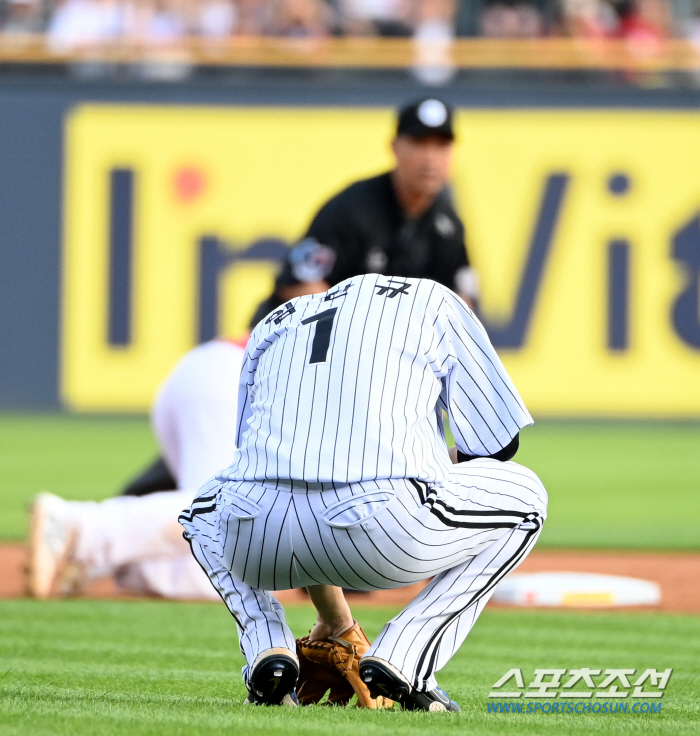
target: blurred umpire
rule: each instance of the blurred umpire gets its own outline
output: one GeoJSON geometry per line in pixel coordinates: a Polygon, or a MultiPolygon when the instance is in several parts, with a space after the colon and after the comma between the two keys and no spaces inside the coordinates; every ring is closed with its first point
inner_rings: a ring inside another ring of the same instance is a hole
{"type": "Polygon", "coordinates": [[[453,290],[473,306],[477,296],[477,281],[468,261],[464,227],[452,204],[448,181],[454,142],[453,111],[446,103],[431,96],[399,109],[395,139],[391,142],[396,164],[392,170],[375,177],[355,182],[325,203],[314,217],[303,241],[292,252],[277,281],[274,295],[260,306],[253,320],[254,324],[268,312],[296,295],[296,286],[302,281],[325,281],[327,288],[353,276],[372,272],[395,276],[430,278],[453,290]]]}
{"type": "MultiPolygon", "coordinates": [[[[251,321],[251,328],[273,310],[296,296],[321,292],[350,277],[372,272],[405,277],[430,278],[453,290],[473,307],[477,296],[477,282],[467,257],[464,227],[452,204],[447,184],[454,141],[453,111],[444,101],[429,97],[399,109],[396,133],[392,146],[396,162],[393,170],[372,178],[355,182],[324,204],[314,218],[303,240],[290,251],[275,286],[273,294],[258,307],[251,321]]],[[[142,495],[177,487],[176,481],[161,458],[125,488],[125,495],[142,495]]]]}

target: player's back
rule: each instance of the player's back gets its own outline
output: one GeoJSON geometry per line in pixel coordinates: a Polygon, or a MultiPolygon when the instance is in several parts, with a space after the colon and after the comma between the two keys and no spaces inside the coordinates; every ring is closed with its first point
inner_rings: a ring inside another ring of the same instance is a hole
{"type": "Polygon", "coordinates": [[[450,468],[442,427],[442,411],[447,405],[445,378],[453,367],[454,359],[447,323],[471,321],[466,333],[481,352],[480,343],[492,350],[484,330],[461,300],[440,284],[422,279],[399,279],[371,274],[346,280],[327,293],[296,298],[271,314],[255,329],[248,344],[240,383],[237,450],[234,462],[221,477],[232,480],[288,480],[345,483],[376,479],[407,477],[430,481],[444,480],[450,468]]]}

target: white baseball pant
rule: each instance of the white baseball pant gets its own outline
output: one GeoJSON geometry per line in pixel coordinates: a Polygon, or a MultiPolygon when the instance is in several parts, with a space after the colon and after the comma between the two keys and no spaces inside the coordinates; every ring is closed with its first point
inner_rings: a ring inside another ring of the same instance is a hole
{"type": "Polygon", "coordinates": [[[288,481],[209,483],[202,489],[192,505],[179,516],[194,555],[229,608],[238,626],[241,648],[249,664],[263,651],[274,646],[295,650],[294,637],[286,623],[283,608],[269,592],[324,583],[362,590],[399,588],[434,576],[432,581],[400,614],[387,623],[367,654],[392,662],[421,691],[436,687],[434,673],[443,667],[461,645],[500,580],[523,560],[538,539],[546,514],[547,494],[534,472],[513,462],[479,459],[455,466],[445,485],[432,487],[408,478],[370,481],[341,486],[288,481]]]}

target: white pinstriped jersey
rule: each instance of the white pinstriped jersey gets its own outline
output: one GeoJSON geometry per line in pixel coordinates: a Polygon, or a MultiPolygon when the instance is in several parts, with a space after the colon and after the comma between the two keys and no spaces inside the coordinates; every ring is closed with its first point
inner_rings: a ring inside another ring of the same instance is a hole
{"type": "Polygon", "coordinates": [[[387,478],[412,478],[431,483],[442,483],[452,470],[443,433],[442,411],[446,409],[458,449],[469,455],[489,456],[506,446],[521,428],[533,422],[488,338],[482,325],[461,299],[445,287],[426,279],[402,279],[371,274],[346,280],[324,294],[298,297],[271,314],[253,330],[246,350],[239,389],[237,448],[233,463],[219,477],[223,480],[296,480],[311,483],[348,483],[387,478]]]}

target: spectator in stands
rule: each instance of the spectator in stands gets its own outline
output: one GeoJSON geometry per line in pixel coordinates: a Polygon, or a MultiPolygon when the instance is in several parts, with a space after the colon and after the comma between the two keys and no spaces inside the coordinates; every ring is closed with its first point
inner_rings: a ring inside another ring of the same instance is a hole
{"type": "Polygon", "coordinates": [[[450,53],[455,34],[455,18],[456,4],[455,0],[424,0],[417,7],[414,36],[416,57],[413,72],[417,79],[425,84],[438,86],[448,82],[456,72],[450,53]]]}
{"type": "Polygon", "coordinates": [[[667,0],[613,0],[613,5],[619,17],[618,35],[624,38],[641,42],[662,40],[670,35],[671,25],[670,10],[667,0]]]}
{"type": "Polygon", "coordinates": [[[563,0],[561,8],[561,20],[560,31],[563,35],[586,38],[601,38],[614,36],[619,25],[618,17],[608,0],[563,0]]]}
{"type": "Polygon", "coordinates": [[[696,1],[688,8],[684,20],[683,18],[682,26],[684,33],[687,37],[696,47],[700,47],[700,2],[696,1]]]}
{"type": "Polygon", "coordinates": [[[10,0],[7,4],[6,15],[2,28],[3,32],[9,34],[28,34],[39,33],[44,30],[44,22],[42,16],[41,0],[10,0]]]}
{"type": "Polygon", "coordinates": [[[99,44],[115,39],[122,33],[123,7],[117,0],[60,0],[50,21],[48,31],[48,40],[50,48],[57,51],[62,51],[99,44]]]}
{"type": "MultiPolygon", "coordinates": [[[[189,35],[199,35],[209,38],[225,38],[232,35],[321,37],[332,34],[414,37],[420,46],[425,46],[424,65],[435,67],[444,63],[437,46],[450,44],[455,35],[480,35],[493,38],[529,38],[550,35],[596,38],[615,37],[641,41],[657,41],[672,35],[672,0],[0,0],[4,10],[2,30],[7,33],[36,33],[45,29],[45,7],[53,8],[47,29],[50,48],[60,51],[126,38],[140,39],[147,43],[168,43],[189,35]]],[[[700,38],[700,20],[694,21],[691,6],[695,0],[688,0],[686,33],[700,38]]]]}
{"type": "Polygon", "coordinates": [[[424,0],[417,7],[415,26],[415,37],[441,37],[452,38],[454,34],[454,29],[456,6],[455,0],[424,0]]]}
{"type": "Polygon", "coordinates": [[[230,36],[236,31],[239,21],[239,13],[237,7],[232,0],[202,0],[199,7],[196,27],[199,34],[207,38],[224,38],[230,36]]]}
{"type": "Polygon", "coordinates": [[[414,3],[409,0],[340,0],[339,5],[342,25],[345,32],[352,35],[374,35],[400,37],[408,37],[412,35],[414,27],[414,3]]]}
{"type": "Polygon", "coordinates": [[[144,40],[148,43],[170,43],[184,37],[187,33],[186,19],[182,8],[172,1],[166,0],[154,0],[148,20],[144,28],[144,40]]]}
{"type": "Polygon", "coordinates": [[[247,35],[251,36],[260,35],[264,35],[271,23],[272,15],[270,7],[271,3],[258,0],[238,0],[237,4],[239,19],[238,33],[242,35],[247,35]]]}
{"type": "Polygon", "coordinates": [[[481,31],[483,36],[495,38],[529,38],[542,36],[545,30],[543,16],[541,12],[534,3],[521,0],[496,0],[486,5],[481,15],[481,31]]]}
{"type": "Polygon", "coordinates": [[[275,4],[273,17],[270,30],[273,35],[295,37],[321,37],[327,35],[331,19],[331,14],[328,5],[322,0],[278,0],[275,4]]]}

